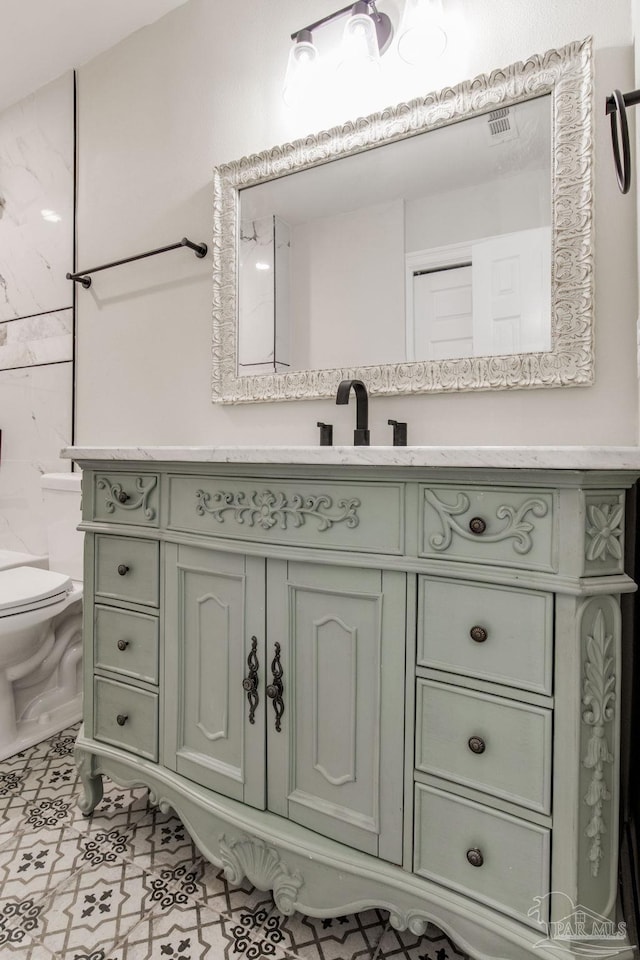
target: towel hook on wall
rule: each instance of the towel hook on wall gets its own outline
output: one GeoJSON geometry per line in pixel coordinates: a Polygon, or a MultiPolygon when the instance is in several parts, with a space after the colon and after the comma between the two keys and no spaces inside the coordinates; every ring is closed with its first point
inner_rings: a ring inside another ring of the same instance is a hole
{"type": "Polygon", "coordinates": [[[619,90],[615,90],[606,100],[606,114],[610,116],[612,143],[617,180],[621,192],[625,194],[629,192],[631,185],[631,152],[626,107],[640,103],[640,90],[622,94],[619,90]]]}

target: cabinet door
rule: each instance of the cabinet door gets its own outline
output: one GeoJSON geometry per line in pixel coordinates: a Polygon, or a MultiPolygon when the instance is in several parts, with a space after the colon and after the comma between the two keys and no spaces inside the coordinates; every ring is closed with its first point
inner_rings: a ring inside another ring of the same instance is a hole
{"type": "Polygon", "coordinates": [[[264,653],[265,583],[264,560],[195,547],[167,545],[167,562],[164,690],[165,694],[165,763],[179,773],[222,794],[260,808],[265,806],[264,653]],[[250,674],[249,656],[258,666],[257,708],[253,711],[242,681],[250,674]]]}
{"type": "Polygon", "coordinates": [[[351,846],[394,862],[401,862],[406,579],[403,573],[270,560],[267,569],[268,608],[267,683],[272,683],[271,664],[277,641],[280,645],[284,709],[278,732],[272,703],[267,703],[268,809],[351,846]]]}

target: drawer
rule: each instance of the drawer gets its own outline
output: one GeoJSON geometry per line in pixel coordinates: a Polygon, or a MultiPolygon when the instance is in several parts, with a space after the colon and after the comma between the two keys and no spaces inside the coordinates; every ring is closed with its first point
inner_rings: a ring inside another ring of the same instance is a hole
{"type": "Polygon", "coordinates": [[[153,474],[127,473],[94,473],[93,478],[93,504],[92,519],[100,521],[147,526],[157,526],[159,522],[159,477],[153,474]]]}
{"type": "Polygon", "coordinates": [[[275,543],[305,545],[322,548],[402,554],[404,549],[404,486],[400,483],[340,483],[329,481],[289,481],[229,478],[172,476],[170,480],[170,502],[169,529],[213,535],[217,537],[275,543]]]}
{"type": "Polygon", "coordinates": [[[154,761],[158,759],[158,695],[136,687],[95,676],[94,681],[94,739],[121,747],[130,752],[154,761]]]}
{"type": "Polygon", "coordinates": [[[546,814],[550,812],[552,743],[552,713],[548,709],[521,705],[505,699],[429,680],[418,679],[416,695],[416,769],[475,788],[546,814]]]}
{"type": "Polygon", "coordinates": [[[549,593],[483,585],[441,578],[419,577],[417,665],[476,677],[545,694],[552,693],[553,641],[553,595],[549,593]]]}
{"type": "Polygon", "coordinates": [[[527,924],[536,927],[547,922],[549,881],[550,833],[548,829],[422,784],[416,784],[415,808],[414,873],[449,887],[510,915],[527,924]],[[535,917],[529,916],[530,910],[535,910],[535,917]],[[542,898],[538,908],[535,898],[542,898]]]}
{"type": "Polygon", "coordinates": [[[104,535],[97,535],[95,539],[95,591],[97,595],[157,607],[159,602],[159,544],[155,541],[104,535]]]}
{"type": "Polygon", "coordinates": [[[159,647],[158,642],[158,619],[153,616],[106,606],[96,605],[94,613],[94,637],[95,665],[97,669],[104,669],[157,684],[158,678],[159,647]]]}
{"type": "Polygon", "coordinates": [[[556,567],[554,536],[554,493],[549,490],[511,488],[468,487],[462,485],[454,487],[422,486],[421,491],[421,535],[420,556],[470,562],[480,562],[527,569],[554,571],[556,567]]]}

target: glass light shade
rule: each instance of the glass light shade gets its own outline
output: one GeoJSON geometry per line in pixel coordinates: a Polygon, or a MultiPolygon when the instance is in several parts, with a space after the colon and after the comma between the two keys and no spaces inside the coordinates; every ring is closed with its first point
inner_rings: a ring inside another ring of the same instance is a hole
{"type": "Polygon", "coordinates": [[[346,66],[373,65],[379,66],[380,54],[375,24],[371,16],[364,12],[357,12],[350,16],[345,26],[342,44],[342,64],[346,66]]]}
{"type": "Polygon", "coordinates": [[[283,99],[288,106],[295,106],[304,100],[313,84],[317,68],[318,52],[311,39],[298,39],[290,49],[283,91],[283,99]]]}
{"type": "Polygon", "coordinates": [[[442,16],[442,4],[437,0],[406,0],[398,42],[398,54],[404,61],[413,65],[438,58],[443,54],[447,43],[447,36],[441,24],[442,16]]]}

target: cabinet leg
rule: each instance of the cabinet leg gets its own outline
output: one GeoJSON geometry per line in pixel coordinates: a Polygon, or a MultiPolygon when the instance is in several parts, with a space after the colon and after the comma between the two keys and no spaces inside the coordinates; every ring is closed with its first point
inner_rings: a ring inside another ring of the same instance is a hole
{"type": "Polygon", "coordinates": [[[84,792],[78,801],[78,805],[84,816],[90,816],[93,811],[102,798],[103,792],[102,775],[94,773],[94,757],[91,753],[76,746],[74,753],[75,761],[82,783],[84,792]]]}

